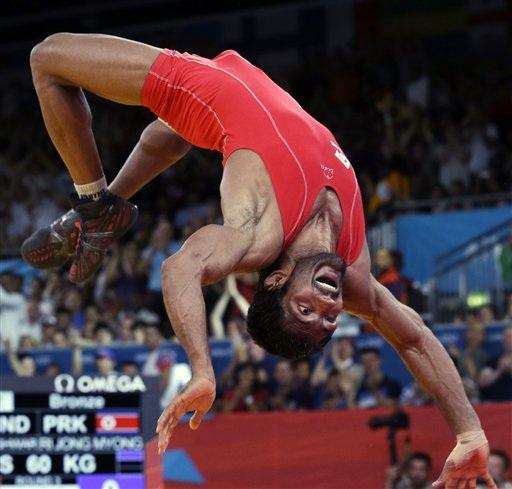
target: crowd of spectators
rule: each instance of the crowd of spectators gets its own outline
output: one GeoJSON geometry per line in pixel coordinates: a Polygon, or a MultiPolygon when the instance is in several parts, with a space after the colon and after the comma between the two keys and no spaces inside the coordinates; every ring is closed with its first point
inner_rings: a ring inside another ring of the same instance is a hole
{"type": "MultiPolygon", "coordinates": [[[[135,244],[132,240],[118,246],[123,250],[117,259],[112,255],[103,269],[91,284],[81,287],[69,284],[61,274],[53,271],[42,277],[34,277],[28,287],[23,287],[22,277],[12,272],[0,273],[1,301],[0,314],[2,345],[7,352],[12,369],[19,375],[34,375],[35,365],[30,353],[31,348],[44,347],[50,349],[73,348],[73,372],[78,375],[82,372],[81,348],[96,348],[96,370],[103,374],[114,372],[161,375],[164,390],[174,381],[173,393],[191,376],[188,366],[177,367],[176,359],[161,353],[160,348],[171,330],[158,311],[162,301],[161,293],[137,285],[149,280],[149,276],[142,274],[137,278],[136,269],[145,267],[145,260],[137,257],[135,244]],[[150,353],[144,366],[129,362],[117,364],[112,347],[121,344],[144,345],[150,353]],[[124,273],[124,279],[115,286],[115,275],[124,273]]],[[[403,385],[382,369],[379,349],[372,348],[357,349],[355,338],[346,336],[332,340],[316,359],[293,362],[282,360],[276,361],[250,339],[246,332],[244,317],[255,286],[256,275],[231,276],[225,281],[205,291],[213,336],[229,339],[233,350],[231,362],[220,377],[217,407],[220,411],[371,408],[380,406],[423,405],[432,401],[417,384],[403,385]]],[[[492,358],[483,347],[486,329],[495,319],[491,307],[485,306],[465,317],[465,340],[463,349],[454,344],[447,348],[460,373],[471,401],[512,400],[512,327],[506,327],[504,331],[501,356],[492,358]]],[[[171,239],[168,223],[163,223],[154,230],[158,237],[165,229],[167,239],[171,239]]],[[[45,373],[51,376],[59,372],[59,366],[51,363],[45,373]]],[[[512,295],[510,299],[509,315],[512,311],[512,295]]]]}
{"type": "MultiPolygon", "coordinates": [[[[371,408],[389,406],[417,406],[433,404],[430,396],[415,382],[404,386],[383,370],[379,350],[375,348],[365,348],[357,350],[354,338],[342,336],[332,341],[315,361],[301,360],[292,362],[282,359],[272,362],[267,360],[265,352],[244,335],[243,329],[235,322],[230,324],[229,335],[234,346],[234,354],[231,362],[219,381],[217,407],[221,412],[279,410],[371,408]]],[[[470,399],[474,402],[512,400],[512,327],[505,328],[503,336],[502,354],[490,359],[482,349],[484,324],[476,321],[471,322],[466,334],[466,345],[462,351],[453,346],[449,352],[459,371],[470,399]]]]}

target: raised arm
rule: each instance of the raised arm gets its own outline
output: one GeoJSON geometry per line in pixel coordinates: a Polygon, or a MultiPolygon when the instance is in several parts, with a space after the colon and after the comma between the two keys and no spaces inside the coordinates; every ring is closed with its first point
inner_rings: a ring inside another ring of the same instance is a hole
{"type": "Polygon", "coordinates": [[[466,396],[461,380],[453,363],[445,349],[423,322],[419,315],[409,307],[397,301],[391,293],[370,275],[368,251],[366,249],[362,256],[354,266],[348,269],[344,282],[344,293],[345,309],[371,322],[374,326],[396,350],[415,378],[433,397],[453,432],[457,437],[457,445],[448,458],[443,472],[434,487],[456,487],[457,481],[463,480],[473,485],[478,477],[484,479],[490,488],[496,488],[487,471],[487,460],[489,448],[478,417],[466,396]]]}
{"type": "Polygon", "coordinates": [[[165,307],[176,335],[187,354],[192,368],[192,379],[183,392],[174,399],[159,419],[157,429],[159,436],[159,451],[163,452],[166,448],[172,432],[182,415],[189,411],[196,411],[190,422],[190,428],[197,429],[205,413],[210,409],[215,397],[215,379],[208,347],[205,306],[202,291],[202,286],[217,282],[237,269],[250,247],[253,240],[253,232],[243,231],[227,226],[209,225],[200,229],[189,238],[179,252],[166,260],[162,267],[162,289],[165,307]]]}

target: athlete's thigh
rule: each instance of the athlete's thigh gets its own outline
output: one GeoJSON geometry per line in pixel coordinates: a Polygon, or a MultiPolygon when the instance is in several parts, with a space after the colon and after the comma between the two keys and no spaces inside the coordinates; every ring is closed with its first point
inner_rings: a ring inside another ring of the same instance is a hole
{"type": "Polygon", "coordinates": [[[134,41],[113,36],[94,34],[81,34],[59,33],[50,36],[34,48],[31,55],[31,63],[35,84],[45,75],[56,78],[61,84],[77,86],[109,100],[129,105],[140,105],[140,95],[145,78],[151,66],[161,50],[155,47],[134,41]]]}

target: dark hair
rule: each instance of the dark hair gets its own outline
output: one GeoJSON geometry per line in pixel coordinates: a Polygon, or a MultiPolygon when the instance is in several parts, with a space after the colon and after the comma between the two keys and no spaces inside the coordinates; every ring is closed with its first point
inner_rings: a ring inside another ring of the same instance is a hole
{"type": "Polygon", "coordinates": [[[324,345],[329,341],[330,335],[319,342],[310,342],[293,332],[295,328],[298,332],[304,329],[303,325],[300,321],[288,318],[282,306],[282,300],[287,290],[289,281],[282,288],[274,290],[266,290],[264,283],[265,279],[276,269],[274,265],[260,272],[257,288],[252,302],[249,308],[247,318],[247,331],[256,343],[270,353],[289,359],[297,359],[307,357],[321,350],[324,345]],[[293,328],[294,323],[297,327],[293,328]]]}
{"type": "Polygon", "coordinates": [[[126,360],[122,362],[121,366],[121,370],[126,367],[128,367],[133,366],[137,368],[138,371],[139,367],[138,364],[136,361],[132,360],[126,360]]]}
{"type": "Polygon", "coordinates": [[[107,322],[99,320],[95,325],[93,332],[96,334],[100,331],[105,330],[107,331],[114,336],[114,332],[107,322]]]}
{"type": "Polygon", "coordinates": [[[505,465],[505,470],[507,471],[510,467],[510,458],[507,453],[503,450],[499,449],[494,449],[490,450],[490,455],[494,455],[500,457],[503,461],[505,465]]]}
{"type": "Polygon", "coordinates": [[[361,356],[368,353],[372,353],[376,355],[380,358],[381,354],[379,349],[374,347],[368,347],[360,350],[359,355],[361,356]]]}
{"type": "Polygon", "coordinates": [[[34,359],[32,355],[28,353],[20,353],[16,356],[18,357],[18,361],[20,361],[20,362],[26,359],[26,358],[34,360],[32,359],[34,359]]]}
{"type": "Polygon", "coordinates": [[[406,467],[409,468],[412,461],[417,460],[417,461],[421,461],[425,463],[429,470],[432,466],[432,461],[431,457],[427,453],[421,452],[413,452],[408,458],[406,462],[406,467]]]}

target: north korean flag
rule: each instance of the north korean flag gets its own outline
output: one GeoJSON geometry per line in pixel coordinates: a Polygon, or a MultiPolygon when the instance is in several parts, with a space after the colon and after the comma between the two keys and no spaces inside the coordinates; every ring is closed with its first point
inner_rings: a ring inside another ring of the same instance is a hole
{"type": "Polygon", "coordinates": [[[117,434],[138,433],[140,429],[140,418],[138,413],[134,412],[96,412],[95,426],[97,434],[117,434]]]}

